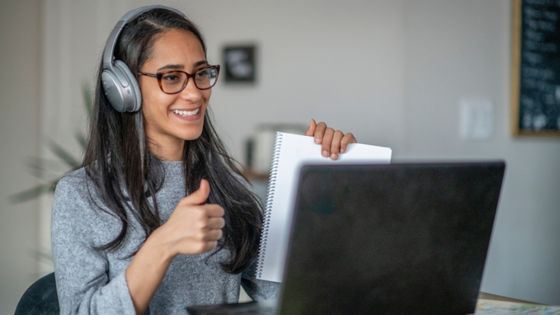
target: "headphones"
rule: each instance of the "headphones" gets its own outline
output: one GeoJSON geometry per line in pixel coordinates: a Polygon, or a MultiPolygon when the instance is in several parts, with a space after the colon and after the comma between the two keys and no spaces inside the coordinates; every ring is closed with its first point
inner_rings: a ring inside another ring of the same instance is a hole
{"type": "Polygon", "coordinates": [[[142,102],[140,88],[135,76],[128,67],[122,60],[114,60],[114,50],[121,32],[127,24],[142,14],[154,9],[165,9],[176,13],[186,18],[186,16],[180,11],[170,7],[159,5],[149,5],[134,9],[128,12],[118,21],[107,40],[103,53],[102,60],[102,69],[101,77],[103,90],[105,95],[114,109],[119,112],[136,112],[140,110],[142,102]]]}

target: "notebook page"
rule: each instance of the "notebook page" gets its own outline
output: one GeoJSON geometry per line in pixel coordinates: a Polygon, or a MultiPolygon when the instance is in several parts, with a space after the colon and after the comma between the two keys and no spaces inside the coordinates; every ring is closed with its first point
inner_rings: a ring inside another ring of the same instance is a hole
{"type": "Polygon", "coordinates": [[[350,144],[344,154],[339,155],[339,159],[334,161],[321,155],[321,146],[314,143],[314,137],[278,132],[276,138],[265,216],[265,221],[257,265],[257,278],[270,281],[281,282],[288,243],[292,210],[295,197],[299,166],[306,162],[319,163],[390,163],[391,157],[391,148],[361,144],[350,144]]]}

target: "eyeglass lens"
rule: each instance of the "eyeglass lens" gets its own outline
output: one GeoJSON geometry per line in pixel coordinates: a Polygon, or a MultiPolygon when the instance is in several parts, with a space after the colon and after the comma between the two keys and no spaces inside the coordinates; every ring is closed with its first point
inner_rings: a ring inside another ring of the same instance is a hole
{"type": "MultiPolygon", "coordinates": [[[[161,74],[160,81],[162,90],[166,93],[177,93],[181,91],[188,83],[189,75],[182,71],[170,71],[161,74]]],[[[217,80],[218,75],[218,71],[216,67],[208,67],[199,70],[195,72],[192,76],[194,80],[194,83],[197,88],[202,90],[211,88],[215,84],[217,80]]]]}

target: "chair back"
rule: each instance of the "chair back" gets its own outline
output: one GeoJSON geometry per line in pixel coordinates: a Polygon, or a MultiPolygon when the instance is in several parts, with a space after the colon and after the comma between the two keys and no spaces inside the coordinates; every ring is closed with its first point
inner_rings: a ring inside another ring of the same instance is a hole
{"type": "Polygon", "coordinates": [[[25,292],[18,303],[15,311],[15,315],[26,315],[33,314],[42,315],[59,314],[59,306],[54,273],[50,273],[35,281],[25,292]]]}

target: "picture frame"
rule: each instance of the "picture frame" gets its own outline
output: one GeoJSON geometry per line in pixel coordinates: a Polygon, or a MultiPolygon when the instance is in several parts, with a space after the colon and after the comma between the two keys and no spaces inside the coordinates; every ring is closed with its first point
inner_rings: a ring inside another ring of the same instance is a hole
{"type": "Polygon", "coordinates": [[[238,45],[225,45],[222,51],[222,59],[224,70],[224,79],[225,83],[255,84],[257,80],[257,64],[256,60],[257,48],[255,44],[244,44],[238,45]]]}
{"type": "Polygon", "coordinates": [[[560,6],[552,3],[521,0],[512,0],[512,29],[511,112],[511,128],[513,136],[560,136],[560,6]]]}

